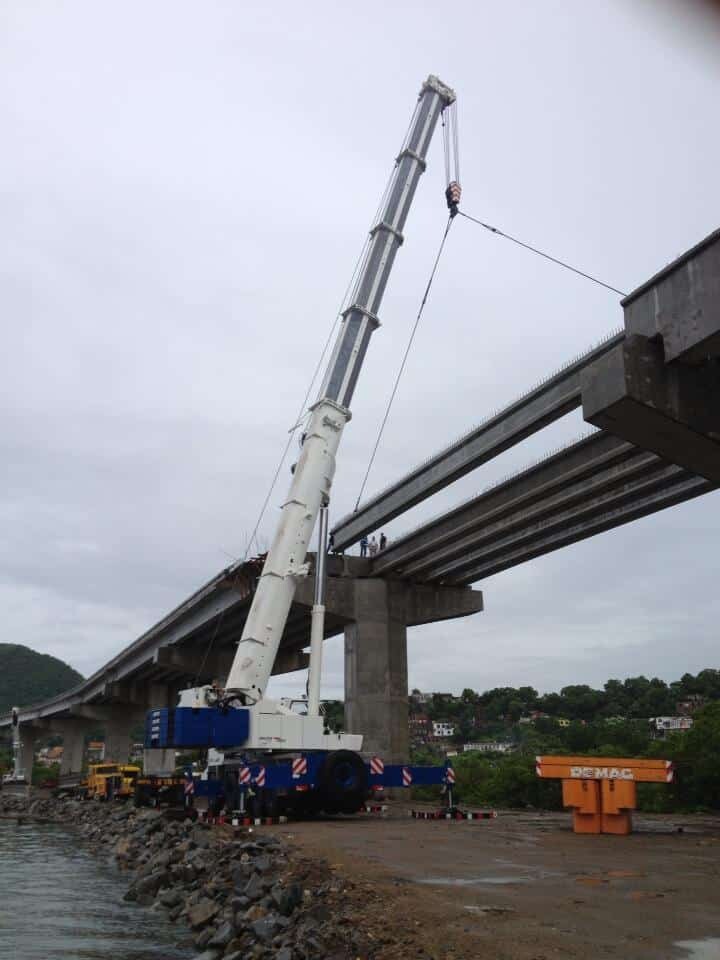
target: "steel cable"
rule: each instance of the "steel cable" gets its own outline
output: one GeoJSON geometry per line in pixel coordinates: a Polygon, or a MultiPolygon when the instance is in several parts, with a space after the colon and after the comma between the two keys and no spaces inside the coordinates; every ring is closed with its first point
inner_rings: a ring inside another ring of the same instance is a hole
{"type": "Polygon", "coordinates": [[[459,215],[479,225],[490,232],[510,240],[516,244],[577,274],[623,297],[627,296],[626,293],[603,281],[565,262],[542,251],[531,245],[526,243],[483,221],[468,214],[461,210],[458,210],[459,215]]]}
{"type": "Polygon", "coordinates": [[[449,216],[443,235],[425,290],[402,360],[398,373],[396,377],[378,433],[356,502],[354,512],[357,510],[369,476],[389,415],[409,355],[430,291],[453,219],[449,216]]]}

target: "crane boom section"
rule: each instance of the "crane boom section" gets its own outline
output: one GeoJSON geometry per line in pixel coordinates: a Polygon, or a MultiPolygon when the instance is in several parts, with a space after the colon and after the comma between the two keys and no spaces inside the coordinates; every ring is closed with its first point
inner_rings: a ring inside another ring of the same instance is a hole
{"type": "Polygon", "coordinates": [[[407,138],[398,157],[377,225],[371,230],[370,241],[348,306],[343,318],[317,402],[310,410],[310,419],[288,496],[282,507],[279,524],[266,559],[236,654],[226,684],[226,691],[240,695],[247,704],[261,700],[268,683],[295,592],[297,577],[307,575],[306,555],[319,509],[328,502],[335,469],[335,458],[344,427],[350,418],[349,406],[372,333],[379,324],[377,315],[394,260],[403,239],[402,231],[420,177],[425,168],[427,151],[442,110],[456,99],[453,91],[432,75],[422,86],[407,138]]]}

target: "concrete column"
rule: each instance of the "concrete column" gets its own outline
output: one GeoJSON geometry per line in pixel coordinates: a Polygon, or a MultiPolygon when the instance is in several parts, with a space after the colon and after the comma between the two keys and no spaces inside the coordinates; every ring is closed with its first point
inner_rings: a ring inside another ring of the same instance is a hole
{"type": "Polygon", "coordinates": [[[144,724],[145,710],[143,706],[135,703],[114,703],[116,704],[82,705],[77,708],[78,714],[85,719],[103,727],[105,735],[105,760],[123,764],[128,762],[131,744],[131,734],[135,728],[144,724]]]}
{"type": "Polygon", "coordinates": [[[24,775],[28,783],[31,783],[35,749],[35,743],[41,733],[30,723],[25,723],[18,726],[20,745],[17,756],[17,771],[13,771],[24,775]]]}
{"type": "Polygon", "coordinates": [[[407,627],[465,616],[483,610],[483,593],[468,588],[438,587],[390,579],[360,578],[345,580],[342,591],[329,591],[328,610],[337,610],[354,621],[345,627],[345,721],[348,732],[364,734],[363,752],[367,755],[377,754],[389,763],[401,763],[409,760],[407,627]],[[347,597],[348,584],[352,592],[351,598],[347,597]]]}
{"type": "Polygon", "coordinates": [[[382,756],[387,763],[407,762],[409,754],[407,643],[407,629],[405,619],[405,586],[398,582],[375,579],[355,580],[355,609],[356,621],[345,628],[345,721],[348,732],[364,734],[363,753],[382,756]]]}
{"type": "Polygon", "coordinates": [[[21,748],[20,766],[23,767],[26,778],[30,783],[34,762],[34,758],[38,748],[38,743],[47,739],[53,732],[51,724],[45,719],[22,724],[20,728],[21,748]]]}
{"type": "Polygon", "coordinates": [[[122,764],[127,763],[134,738],[131,733],[135,728],[144,724],[145,711],[139,712],[135,711],[122,718],[115,716],[110,717],[105,723],[105,759],[122,764]]]}
{"type": "Polygon", "coordinates": [[[62,717],[57,720],[57,729],[63,740],[63,755],[60,768],[61,776],[82,773],[85,759],[85,739],[87,734],[92,728],[93,724],[85,718],[74,717],[62,717]]]}
{"type": "MultiPolygon", "coordinates": [[[[145,749],[143,756],[143,772],[147,775],[159,775],[173,773],[175,766],[175,751],[171,749],[145,749]]],[[[174,706],[177,700],[177,694],[175,689],[163,684],[151,684],[148,689],[148,709],[160,708],[174,706]]]]}

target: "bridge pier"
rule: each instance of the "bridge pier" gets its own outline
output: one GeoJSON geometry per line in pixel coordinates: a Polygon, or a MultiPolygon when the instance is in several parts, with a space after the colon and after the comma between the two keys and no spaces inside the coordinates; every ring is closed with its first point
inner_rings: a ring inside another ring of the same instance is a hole
{"type": "MultiPolygon", "coordinates": [[[[143,773],[147,775],[162,775],[174,772],[175,766],[175,751],[171,749],[144,749],[143,754],[143,773]]],[[[170,707],[176,705],[177,695],[177,689],[164,684],[151,684],[148,689],[148,710],[157,708],[170,707]]]]}
{"type": "MultiPolygon", "coordinates": [[[[325,603],[327,615],[335,619],[344,631],[345,645],[345,725],[347,732],[364,734],[363,754],[381,756],[388,763],[406,762],[409,756],[407,627],[470,615],[483,610],[483,592],[466,587],[439,586],[371,576],[371,560],[333,554],[328,559],[328,576],[325,603]]],[[[299,581],[295,597],[295,603],[311,608],[314,595],[314,575],[299,581]]]]}
{"type": "Polygon", "coordinates": [[[353,622],[345,627],[345,719],[348,732],[364,734],[363,751],[367,756],[377,754],[390,763],[408,762],[409,756],[407,626],[440,621],[480,612],[483,607],[482,592],[468,589],[433,587],[377,578],[353,580],[354,606],[353,622]]]}
{"type": "Polygon", "coordinates": [[[94,725],[91,721],[81,717],[73,716],[59,718],[56,722],[57,731],[63,740],[63,754],[60,769],[61,776],[65,776],[82,773],[85,756],[85,738],[94,725]]]}
{"type": "Polygon", "coordinates": [[[23,772],[29,784],[31,782],[36,745],[37,741],[50,733],[50,727],[48,723],[28,722],[19,725],[20,748],[18,754],[18,768],[23,772]]]}
{"type": "Polygon", "coordinates": [[[407,630],[404,613],[404,585],[399,582],[370,579],[357,582],[355,591],[356,621],[345,627],[345,721],[348,732],[364,734],[363,748],[365,753],[381,755],[388,763],[405,762],[409,756],[407,630]]]}
{"type": "Polygon", "coordinates": [[[124,764],[128,762],[131,745],[131,736],[133,729],[144,725],[146,711],[144,704],[135,702],[101,705],[81,705],[76,708],[77,714],[87,722],[91,721],[104,728],[105,738],[105,760],[124,764]]]}

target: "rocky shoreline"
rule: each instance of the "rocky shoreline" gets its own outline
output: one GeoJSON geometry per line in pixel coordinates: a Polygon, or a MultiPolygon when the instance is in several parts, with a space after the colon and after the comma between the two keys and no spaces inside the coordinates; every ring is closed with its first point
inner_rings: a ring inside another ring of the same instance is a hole
{"type": "Polygon", "coordinates": [[[353,884],[334,874],[327,862],[302,856],[270,829],[260,831],[226,826],[209,826],[186,819],[178,820],[162,810],[61,799],[33,800],[29,805],[19,798],[0,796],[0,816],[51,822],[73,829],[96,854],[114,861],[131,881],[124,898],[146,908],[163,911],[171,921],[189,926],[197,951],[196,960],[369,960],[382,955],[361,934],[356,891],[353,884]]]}

